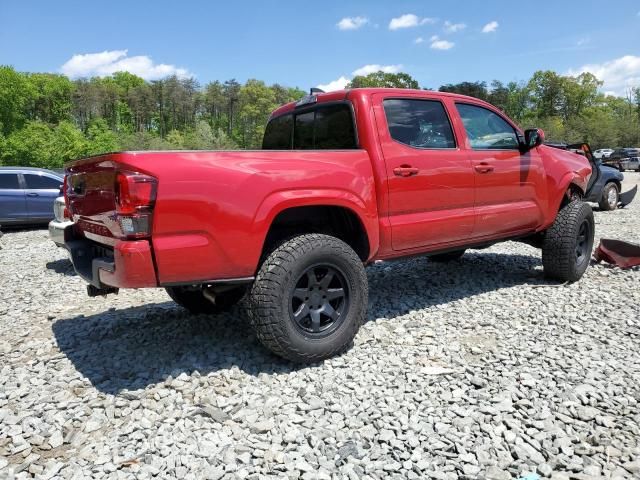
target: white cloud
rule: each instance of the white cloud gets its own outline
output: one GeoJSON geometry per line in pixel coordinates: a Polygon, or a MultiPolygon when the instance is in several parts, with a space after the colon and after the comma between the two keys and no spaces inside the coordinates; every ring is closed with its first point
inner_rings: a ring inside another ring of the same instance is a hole
{"type": "Polygon", "coordinates": [[[326,84],[320,84],[316,86],[326,92],[340,90],[344,89],[350,80],[346,76],[342,76],[337,79],[326,84]]]}
{"type": "Polygon", "coordinates": [[[398,17],[392,18],[389,24],[389,29],[392,30],[415,27],[426,24],[430,24],[435,23],[435,19],[426,17],[421,18],[414,14],[405,14],[398,17]]]}
{"type": "Polygon", "coordinates": [[[346,17],[341,19],[336,25],[340,30],[356,30],[360,28],[369,23],[369,19],[365,17],[359,16],[354,17],[346,17]]]}
{"type": "Polygon", "coordinates": [[[488,23],[482,28],[482,33],[491,33],[496,31],[500,24],[496,21],[492,21],[488,23]]]}
{"type": "MultiPolygon", "coordinates": [[[[380,71],[387,73],[398,73],[404,67],[400,64],[392,65],[368,64],[357,69],[352,72],[352,76],[365,76],[372,73],[380,71]]],[[[351,79],[344,76],[343,76],[326,84],[320,84],[316,86],[326,92],[340,90],[344,89],[351,79]]]]}
{"type": "Polygon", "coordinates": [[[448,50],[454,47],[454,43],[446,40],[442,40],[436,35],[435,35],[430,38],[431,43],[430,48],[436,50],[448,50]]]}
{"type": "Polygon", "coordinates": [[[417,37],[414,41],[415,44],[420,44],[424,42],[424,38],[422,37],[417,37]]]}
{"type": "Polygon", "coordinates": [[[598,64],[587,64],[576,69],[572,69],[567,72],[568,75],[575,76],[585,72],[590,72],[603,82],[603,89],[608,93],[614,93],[617,95],[622,96],[626,94],[628,88],[633,87],[640,86],[640,56],[627,55],[622,57],[598,64]]]}
{"type": "Polygon", "coordinates": [[[119,71],[125,71],[139,76],[147,80],[157,79],[172,75],[180,77],[187,77],[191,75],[186,69],[167,64],[155,64],[149,56],[128,56],[128,50],[115,50],[97,53],[79,54],[74,55],[60,67],[60,71],[71,78],[95,76],[107,76],[119,71]]]}
{"type": "Polygon", "coordinates": [[[444,31],[448,33],[455,33],[462,30],[466,28],[466,24],[462,23],[454,23],[447,21],[445,21],[444,26],[444,31]]]}
{"type": "Polygon", "coordinates": [[[398,73],[402,68],[402,64],[390,65],[369,64],[359,68],[352,72],[352,75],[357,76],[365,76],[375,72],[381,71],[385,73],[398,73]]]}

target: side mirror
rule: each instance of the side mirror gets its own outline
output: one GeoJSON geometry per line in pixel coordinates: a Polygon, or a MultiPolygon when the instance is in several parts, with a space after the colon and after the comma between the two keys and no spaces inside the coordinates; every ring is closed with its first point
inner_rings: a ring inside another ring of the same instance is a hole
{"type": "Polygon", "coordinates": [[[537,128],[532,129],[528,129],[524,131],[525,138],[525,142],[524,146],[525,150],[529,150],[539,146],[544,142],[544,130],[537,128]]]}

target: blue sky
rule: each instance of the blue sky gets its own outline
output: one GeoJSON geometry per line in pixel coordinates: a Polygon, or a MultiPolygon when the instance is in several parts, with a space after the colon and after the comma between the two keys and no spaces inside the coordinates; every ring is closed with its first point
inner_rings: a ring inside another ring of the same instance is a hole
{"type": "Polygon", "coordinates": [[[66,72],[71,76],[102,74],[125,68],[150,79],[170,73],[194,76],[201,82],[234,78],[242,82],[251,77],[303,88],[320,85],[339,85],[353,76],[354,72],[367,72],[378,66],[390,71],[403,70],[416,78],[423,87],[435,88],[444,83],[480,80],[526,80],[537,69],[552,69],[562,73],[594,72],[606,82],[603,90],[622,94],[628,85],[640,85],[640,0],[623,0],[606,2],[550,1],[525,2],[505,1],[338,1],[309,2],[284,0],[244,1],[156,1],[152,2],[111,0],[107,2],[57,0],[53,1],[0,0],[0,64],[9,64],[22,71],[66,72]]]}

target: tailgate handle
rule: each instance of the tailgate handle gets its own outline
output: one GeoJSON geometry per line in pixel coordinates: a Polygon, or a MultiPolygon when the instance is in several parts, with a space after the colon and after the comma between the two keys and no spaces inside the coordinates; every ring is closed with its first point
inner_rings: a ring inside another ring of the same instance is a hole
{"type": "Polygon", "coordinates": [[[26,196],[31,197],[38,197],[39,195],[38,193],[34,192],[30,192],[26,194],[26,196]]]}

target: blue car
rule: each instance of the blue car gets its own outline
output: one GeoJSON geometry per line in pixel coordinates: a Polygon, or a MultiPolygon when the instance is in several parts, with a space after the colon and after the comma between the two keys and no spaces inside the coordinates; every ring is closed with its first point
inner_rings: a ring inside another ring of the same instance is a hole
{"type": "Polygon", "coordinates": [[[22,167],[0,167],[0,225],[6,226],[13,225],[40,224],[49,222],[54,216],[54,201],[59,195],[64,180],[61,174],[45,169],[22,167]]]}

